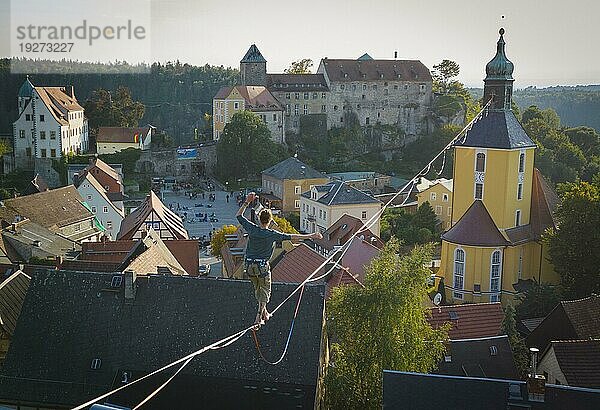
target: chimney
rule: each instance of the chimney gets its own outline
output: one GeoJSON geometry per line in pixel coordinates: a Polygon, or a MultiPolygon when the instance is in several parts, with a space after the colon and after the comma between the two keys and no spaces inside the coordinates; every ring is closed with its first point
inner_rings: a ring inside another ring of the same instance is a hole
{"type": "Polygon", "coordinates": [[[126,270],[124,273],[124,278],[125,282],[124,287],[124,295],[126,300],[131,302],[135,299],[136,289],[136,275],[135,271],[131,270],[126,270]]]}
{"type": "Polygon", "coordinates": [[[63,257],[59,255],[60,256],[56,256],[55,261],[56,269],[59,270],[61,269],[63,262],[63,257]]]}
{"type": "Polygon", "coordinates": [[[394,54],[394,59],[397,59],[398,57],[398,51],[395,51],[394,54]]]}
{"type": "Polygon", "coordinates": [[[531,371],[527,378],[527,382],[526,382],[529,399],[531,401],[544,402],[545,398],[545,376],[537,374],[537,354],[539,353],[539,349],[533,347],[529,349],[531,354],[531,371]]]}

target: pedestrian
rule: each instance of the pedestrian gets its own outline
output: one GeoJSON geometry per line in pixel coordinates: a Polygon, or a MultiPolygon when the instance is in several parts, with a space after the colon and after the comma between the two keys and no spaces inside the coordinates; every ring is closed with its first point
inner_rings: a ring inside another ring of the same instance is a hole
{"type": "Polygon", "coordinates": [[[258,309],[255,321],[255,328],[259,329],[271,316],[267,309],[267,305],[270,299],[271,293],[271,275],[269,263],[273,253],[276,242],[284,240],[313,239],[321,239],[322,235],[318,232],[311,234],[289,234],[283,233],[270,229],[269,226],[272,220],[272,215],[270,209],[265,209],[261,210],[258,216],[258,220],[259,224],[255,224],[244,217],[244,212],[249,204],[259,197],[254,192],[250,192],[241,206],[236,215],[236,217],[244,229],[248,234],[248,239],[244,264],[246,274],[251,281],[254,287],[254,293],[258,303],[258,309]]]}
{"type": "Polygon", "coordinates": [[[229,203],[229,194],[227,194],[226,197],[226,203],[229,203]]]}

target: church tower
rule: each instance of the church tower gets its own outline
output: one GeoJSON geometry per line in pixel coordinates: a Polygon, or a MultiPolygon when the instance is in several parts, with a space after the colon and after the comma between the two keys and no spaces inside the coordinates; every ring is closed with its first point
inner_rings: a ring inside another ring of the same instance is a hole
{"type": "Polygon", "coordinates": [[[514,65],[507,57],[505,52],[504,29],[500,29],[500,37],[497,43],[496,55],[486,66],[483,104],[490,104],[454,146],[453,195],[451,228],[442,235],[442,259],[440,271],[444,276],[444,283],[449,292],[448,299],[458,302],[466,301],[479,302],[500,301],[503,294],[509,299],[516,295],[520,281],[533,278],[546,281],[553,281],[557,278],[544,259],[540,238],[545,228],[554,224],[552,216],[554,202],[547,197],[554,195],[533,163],[536,145],[528,136],[511,109],[514,65]]]}
{"type": "Polygon", "coordinates": [[[240,62],[240,85],[249,85],[266,86],[267,84],[266,64],[267,62],[255,44],[252,44],[243,58],[240,62]]]}

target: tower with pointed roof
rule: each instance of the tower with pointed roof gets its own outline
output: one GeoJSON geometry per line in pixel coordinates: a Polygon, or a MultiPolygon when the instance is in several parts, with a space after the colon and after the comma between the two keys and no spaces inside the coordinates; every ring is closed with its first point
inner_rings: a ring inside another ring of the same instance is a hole
{"type": "Polygon", "coordinates": [[[553,213],[555,195],[533,164],[536,145],[526,133],[511,109],[514,65],[507,57],[505,52],[504,29],[501,29],[495,57],[486,65],[486,77],[484,81],[484,104],[489,103],[484,111],[454,148],[453,192],[451,228],[442,235],[442,258],[440,271],[444,277],[448,300],[458,301],[490,302],[511,300],[530,279],[547,282],[558,279],[547,261],[546,249],[539,239],[546,228],[554,226],[553,213]]]}
{"type": "Polygon", "coordinates": [[[261,53],[256,45],[252,44],[240,62],[240,81],[241,85],[245,85],[266,86],[267,84],[266,60],[261,53]]]}

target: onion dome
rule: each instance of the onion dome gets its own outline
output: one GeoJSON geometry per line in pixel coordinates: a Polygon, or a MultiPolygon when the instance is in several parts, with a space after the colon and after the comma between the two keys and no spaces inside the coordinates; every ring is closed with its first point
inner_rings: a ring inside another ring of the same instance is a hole
{"type": "Polygon", "coordinates": [[[513,63],[506,57],[505,50],[505,43],[503,36],[505,31],[502,27],[499,32],[500,37],[497,43],[497,51],[494,57],[486,66],[486,80],[513,80],[512,75],[514,68],[513,63]]]}

